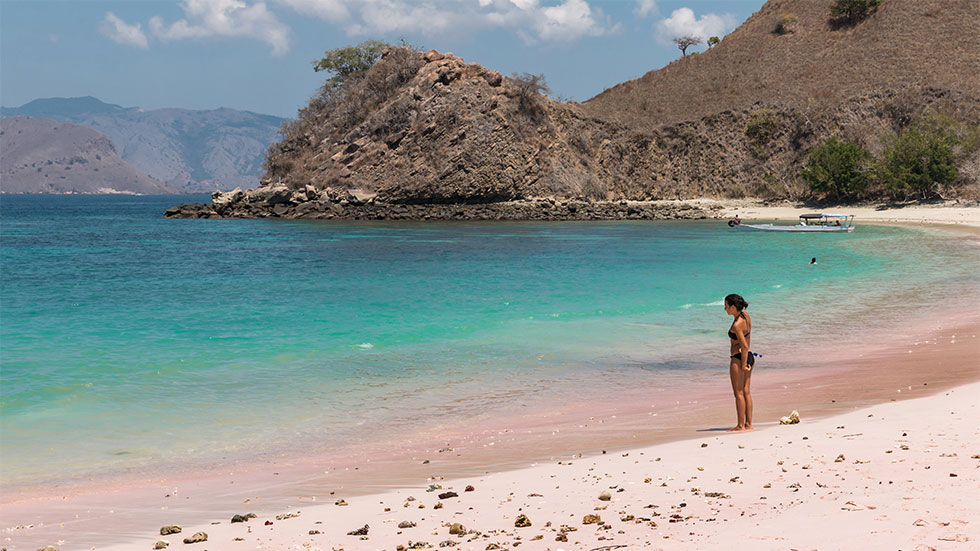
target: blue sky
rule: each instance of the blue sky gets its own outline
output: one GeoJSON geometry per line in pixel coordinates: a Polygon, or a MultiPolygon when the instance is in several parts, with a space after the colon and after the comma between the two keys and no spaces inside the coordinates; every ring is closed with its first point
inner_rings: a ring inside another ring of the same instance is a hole
{"type": "Polygon", "coordinates": [[[681,55],[670,39],[677,35],[724,36],[762,6],[764,0],[617,0],[267,0],[97,1],[0,0],[0,104],[11,108],[42,97],[94,96],[109,103],[146,108],[178,107],[196,109],[227,107],[292,118],[326,76],[313,72],[311,62],[328,49],[373,39],[395,42],[403,38],[413,45],[455,54],[504,73],[544,73],[555,97],[583,101],[607,88],[663,66],[681,55]]]}

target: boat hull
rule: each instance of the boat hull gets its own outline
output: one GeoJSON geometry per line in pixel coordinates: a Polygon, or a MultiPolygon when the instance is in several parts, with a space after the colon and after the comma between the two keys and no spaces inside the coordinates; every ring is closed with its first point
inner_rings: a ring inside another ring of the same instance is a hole
{"type": "Polygon", "coordinates": [[[744,231],[766,231],[789,232],[812,233],[846,233],[853,232],[855,226],[815,226],[793,225],[755,224],[737,224],[732,227],[744,231]]]}

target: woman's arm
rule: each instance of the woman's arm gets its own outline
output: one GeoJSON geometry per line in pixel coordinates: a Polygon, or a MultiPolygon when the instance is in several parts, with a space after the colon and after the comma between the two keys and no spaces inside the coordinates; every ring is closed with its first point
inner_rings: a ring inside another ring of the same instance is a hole
{"type": "Polygon", "coordinates": [[[748,365],[749,349],[749,344],[744,334],[743,327],[744,329],[745,324],[744,320],[740,320],[742,324],[736,323],[733,329],[737,336],[740,349],[740,353],[741,369],[745,371],[751,370],[751,366],[748,365]]]}

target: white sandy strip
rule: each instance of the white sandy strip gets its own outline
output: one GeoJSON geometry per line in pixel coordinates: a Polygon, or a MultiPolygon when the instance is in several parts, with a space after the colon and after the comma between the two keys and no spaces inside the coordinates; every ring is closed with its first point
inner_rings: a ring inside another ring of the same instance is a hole
{"type": "MultiPolygon", "coordinates": [[[[766,425],[750,433],[702,432],[697,438],[614,454],[550,462],[520,470],[452,481],[434,480],[444,488],[428,493],[425,480],[416,488],[347,499],[349,506],[334,505],[343,495],[322,496],[300,508],[299,516],[280,520],[264,515],[244,523],[230,524],[231,514],[184,529],[182,533],[164,537],[153,534],[108,549],[151,549],[156,540],[170,540],[172,548],[192,550],[259,549],[390,550],[424,541],[424,548],[444,546],[467,550],[510,549],[519,546],[521,550],[684,549],[835,550],[980,550],[980,383],[972,383],[929,397],[887,403],[824,419],[804,419],[799,425],[766,425]],[[181,539],[201,530],[209,535],[207,543],[184,545],[181,539]],[[449,523],[463,523],[468,533],[451,535],[449,523]],[[528,517],[531,527],[514,528],[520,514],[528,517]],[[584,524],[585,515],[600,515],[602,524],[584,524]],[[346,533],[369,524],[367,537],[346,533]],[[460,497],[438,498],[437,493],[455,491],[460,497]],[[603,490],[612,494],[609,502],[598,498],[603,490]],[[398,528],[403,521],[416,523],[414,527],[398,528]]],[[[233,513],[249,513],[249,504],[230,504],[233,513]]],[[[161,525],[167,523],[166,511],[160,511],[161,525]]]]}
{"type": "Polygon", "coordinates": [[[796,221],[800,214],[807,212],[843,213],[855,215],[855,222],[859,225],[864,222],[880,222],[956,225],[980,227],[980,206],[968,206],[954,201],[936,204],[899,207],[887,204],[874,204],[858,206],[846,205],[821,207],[817,208],[793,203],[771,204],[755,200],[727,200],[698,199],[681,201],[685,203],[709,208],[720,207],[721,217],[732,218],[737,214],[743,219],[752,220],[781,220],[796,221]]]}

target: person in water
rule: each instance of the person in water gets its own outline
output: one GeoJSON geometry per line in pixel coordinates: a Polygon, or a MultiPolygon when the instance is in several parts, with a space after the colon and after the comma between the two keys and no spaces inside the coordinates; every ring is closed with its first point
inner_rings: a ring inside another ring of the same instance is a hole
{"type": "Polygon", "coordinates": [[[812,265],[817,264],[817,261],[815,257],[812,257],[810,263],[812,265]]]}
{"type": "Polygon", "coordinates": [[[755,362],[754,357],[750,350],[751,319],[744,311],[748,305],[744,298],[737,294],[729,294],[724,301],[725,311],[734,318],[728,333],[730,340],[730,376],[736,405],[737,425],[728,432],[753,430],[752,421],[753,406],[750,391],[751,372],[755,362]]]}

